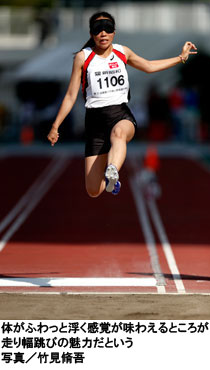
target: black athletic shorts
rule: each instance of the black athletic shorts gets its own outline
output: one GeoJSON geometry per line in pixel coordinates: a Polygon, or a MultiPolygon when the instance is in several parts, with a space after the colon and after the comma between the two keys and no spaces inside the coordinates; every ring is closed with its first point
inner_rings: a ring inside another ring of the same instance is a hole
{"type": "Polygon", "coordinates": [[[115,105],[98,108],[86,108],[85,125],[86,142],[85,149],[85,157],[96,155],[108,153],[111,147],[110,138],[111,131],[115,124],[124,119],[131,121],[134,125],[135,129],[137,125],[136,121],[133,115],[127,105],[124,103],[120,105],[115,105]]]}

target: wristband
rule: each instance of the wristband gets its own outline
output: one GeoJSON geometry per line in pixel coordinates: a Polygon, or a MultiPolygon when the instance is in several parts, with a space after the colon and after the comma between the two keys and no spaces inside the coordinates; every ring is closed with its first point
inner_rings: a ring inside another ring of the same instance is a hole
{"type": "Polygon", "coordinates": [[[186,63],[186,59],[184,59],[182,55],[179,55],[180,58],[182,63],[185,64],[186,63]]]}

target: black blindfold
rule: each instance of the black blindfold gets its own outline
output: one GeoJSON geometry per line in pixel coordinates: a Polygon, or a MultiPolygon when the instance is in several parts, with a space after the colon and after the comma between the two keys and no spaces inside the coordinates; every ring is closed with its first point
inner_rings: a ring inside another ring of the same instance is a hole
{"type": "Polygon", "coordinates": [[[112,21],[108,19],[99,19],[101,20],[96,20],[93,24],[90,29],[90,33],[96,36],[97,35],[101,32],[104,31],[107,33],[112,33],[116,30],[115,29],[114,25],[112,21]]]}

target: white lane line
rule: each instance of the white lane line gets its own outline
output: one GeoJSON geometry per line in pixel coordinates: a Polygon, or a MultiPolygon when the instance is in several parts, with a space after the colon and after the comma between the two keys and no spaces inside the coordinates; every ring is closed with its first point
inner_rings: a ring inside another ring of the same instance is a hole
{"type": "Polygon", "coordinates": [[[3,287],[64,287],[119,287],[156,287],[156,278],[113,278],[107,277],[109,278],[104,277],[90,278],[54,278],[50,277],[48,278],[0,278],[0,286],[3,287]]]}
{"type": "Polygon", "coordinates": [[[185,288],[180,275],[172,249],[167,237],[161,218],[157,207],[155,201],[151,199],[152,200],[148,200],[148,207],[149,207],[152,219],[157,231],[166,259],[175,283],[178,293],[182,294],[186,294],[185,288]]]}
{"type": "MultiPolygon", "coordinates": [[[[36,207],[43,197],[52,186],[66,168],[69,163],[69,158],[61,157],[54,162],[49,166],[48,171],[44,171],[44,175],[39,177],[42,179],[36,183],[36,185],[26,198],[21,204],[22,208],[25,207],[10,227],[4,235],[0,241],[0,252],[1,252],[9,240],[24,222],[33,210],[36,207]]],[[[14,214],[17,214],[17,208],[20,210],[20,206],[18,206],[15,211],[14,214]]],[[[9,217],[16,217],[13,215],[9,217]]]]}
{"type": "Polygon", "coordinates": [[[44,179],[47,175],[52,169],[57,161],[57,160],[58,159],[54,158],[45,169],[32,185],[30,187],[27,191],[20,199],[16,205],[13,208],[7,215],[0,223],[0,233],[13,221],[18,214],[25,206],[30,200],[33,196],[33,195],[37,188],[42,183],[44,179]]]}
{"type": "Polygon", "coordinates": [[[160,267],[159,260],[154,237],[148,216],[145,203],[140,189],[135,176],[130,179],[130,184],[135,202],[139,220],[143,232],[147,247],[154,275],[157,281],[157,287],[158,293],[165,293],[165,289],[164,285],[166,284],[163,274],[160,267]]]}

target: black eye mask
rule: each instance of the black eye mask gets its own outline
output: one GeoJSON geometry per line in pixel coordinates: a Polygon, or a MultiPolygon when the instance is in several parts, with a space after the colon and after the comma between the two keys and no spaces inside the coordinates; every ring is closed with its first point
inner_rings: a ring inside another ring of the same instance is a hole
{"type": "Polygon", "coordinates": [[[104,31],[109,34],[114,32],[115,28],[114,29],[114,25],[112,21],[108,19],[99,19],[101,20],[96,20],[93,24],[90,29],[90,33],[96,36],[97,35],[101,32],[104,31]]]}

